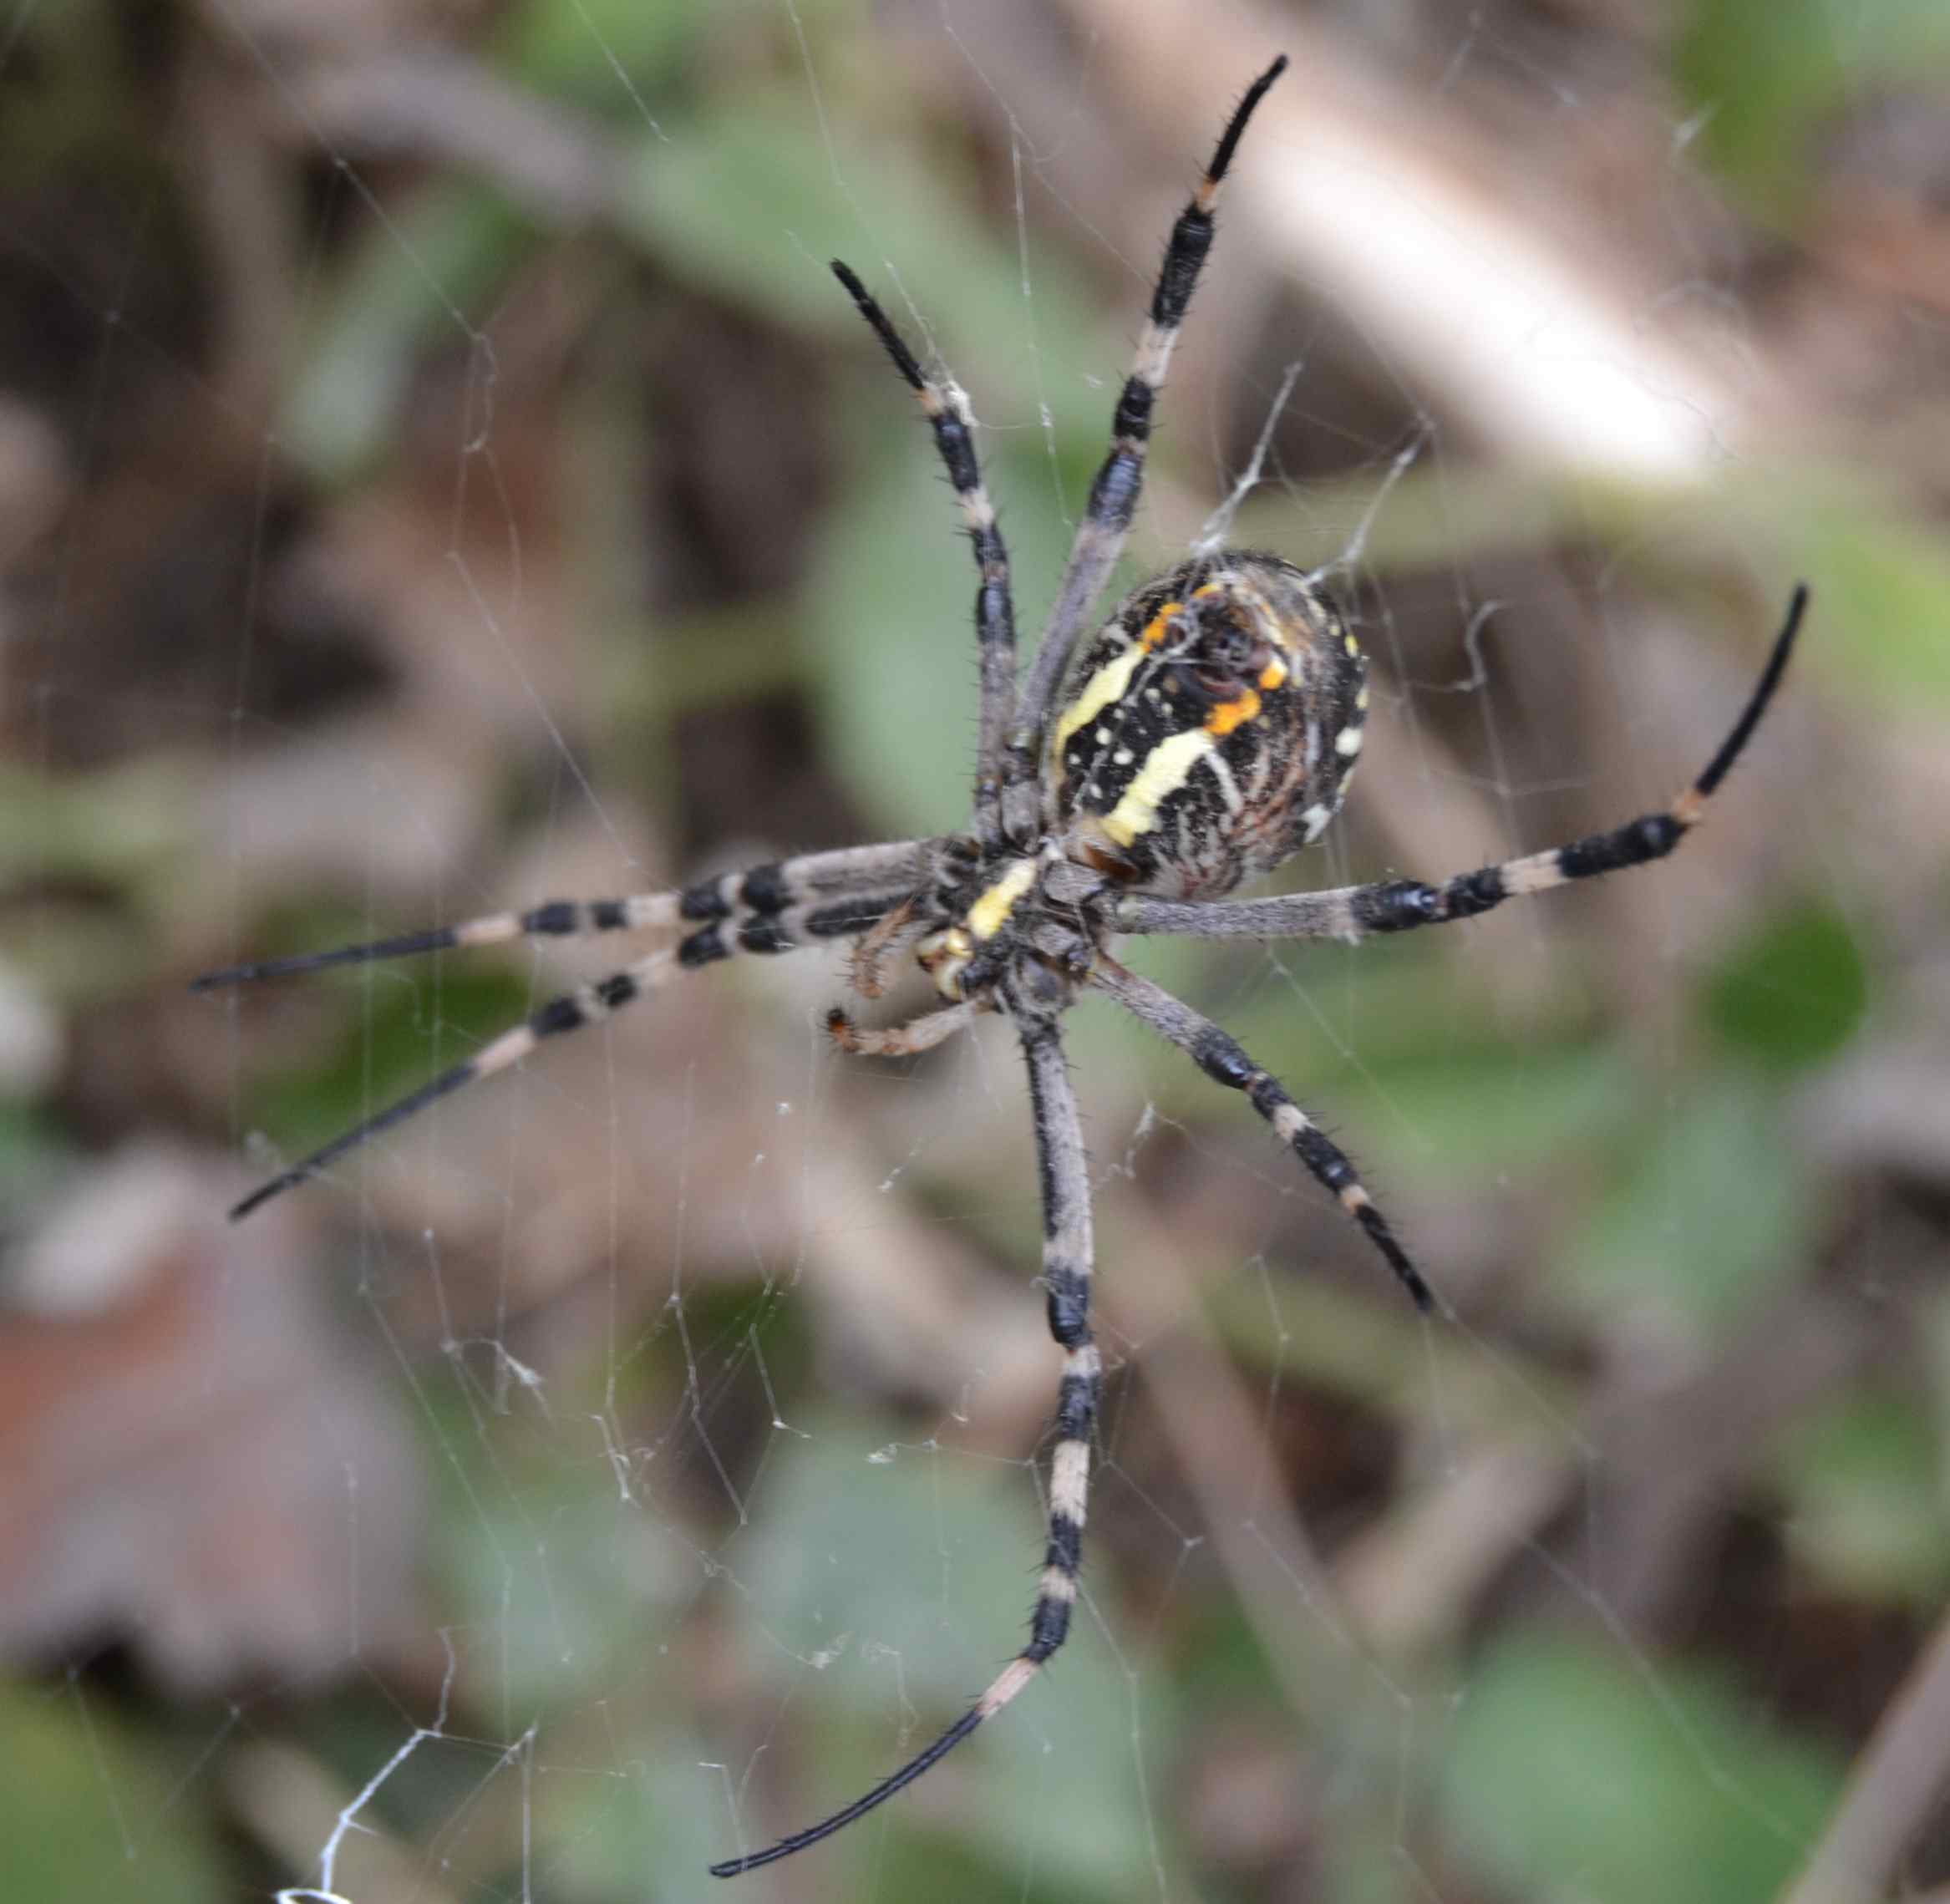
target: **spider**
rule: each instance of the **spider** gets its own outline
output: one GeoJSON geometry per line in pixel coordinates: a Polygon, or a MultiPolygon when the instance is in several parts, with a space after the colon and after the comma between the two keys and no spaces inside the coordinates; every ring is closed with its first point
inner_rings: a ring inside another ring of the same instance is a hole
{"type": "Polygon", "coordinates": [[[929,375],[862,281],[840,261],[831,268],[921,405],[959,505],[979,571],[974,611],[980,688],[979,739],[970,822],[962,834],[804,854],[673,890],[591,901],[561,901],[334,951],[236,966],[196,981],[205,990],[334,966],[546,936],[614,932],[661,934],[666,942],[632,964],[545,1003],[523,1023],[252,1191],[231,1213],[239,1218],[438,1099],[520,1062],[545,1040],[608,1018],[685,971],[830,940],[855,938],[854,989],[876,997],[890,961],[911,953],[943,998],[941,1006],[899,1029],[866,1031],[835,1008],[828,1028],[846,1051],[891,1056],[927,1050],[989,1012],[1012,1022],[1026,1063],[1043,1211],[1042,1278],[1050,1330],[1063,1354],[1047,1491],[1047,1542],[1027,1643],[967,1709],[914,1758],[823,1821],[709,1868],[725,1877],[765,1866],[820,1841],[896,1795],[1013,1701],[1065,1642],[1076,1597],[1102,1363],[1091,1332],[1092,1225],[1085,1151],[1061,1033],[1062,1015],[1085,993],[1104,993],[1183,1051],[1217,1084],[1240,1092],[1363,1232],[1424,1312],[1434,1297],[1343,1151],[1226,1031],[1112,956],[1118,934],[1351,941],[1477,916],[1505,901],[1664,857],[1694,825],[1757,726],[1786,668],[1808,598],[1797,586],[1756,688],[1707,767],[1665,808],[1572,843],[1430,883],[1405,877],[1295,896],[1225,897],[1320,837],[1338,810],[1363,744],[1366,659],[1339,611],[1306,573],[1277,556],[1231,548],[1201,555],[1138,588],[1084,641],[1090,610],[1120,557],[1139,500],[1155,403],[1215,231],[1215,205],[1249,119],[1287,63],[1282,56],[1250,85],[1170,236],[1144,327],[1039,648],[1019,685],[1008,556],[979,471],[970,408],[946,371],[929,375]]]}

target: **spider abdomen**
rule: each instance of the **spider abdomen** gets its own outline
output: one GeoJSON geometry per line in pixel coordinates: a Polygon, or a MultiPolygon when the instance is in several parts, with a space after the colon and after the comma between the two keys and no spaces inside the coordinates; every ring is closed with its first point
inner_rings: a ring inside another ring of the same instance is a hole
{"type": "Polygon", "coordinates": [[[1361,745],[1367,703],[1364,658],[1338,612],[1294,566],[1270,555],[1228,551],[1188,561],[1130,595],[1074,665],[1044,764],[1057,822],[1071,855],[1136,889],[1190,899],[1220,895],[1273,867],[1319,835],[1338,810],[1361,745]]]}

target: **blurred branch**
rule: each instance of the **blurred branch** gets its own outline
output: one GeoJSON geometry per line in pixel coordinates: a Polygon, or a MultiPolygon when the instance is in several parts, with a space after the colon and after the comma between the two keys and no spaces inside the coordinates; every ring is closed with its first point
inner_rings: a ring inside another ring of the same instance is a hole
{"type": "Polygon", "coordinates": [[[1546,1523],[1560,1511],[1579,1470],[1576,1450],[1555,1455],[1528,1440],[1501,1440],[1465,1452],[1435,1488],[1407,1503],[1352,1542],[1338,1557],[1335,1572],[1340,1592],[1358,1612],[1363,1624],[1391,1654],[1414,1654],[1453,1638],[1473,1615],[1483,1594],[1517,1550],[1537,1538],[1546,1523]]]}
{"type": "Polygon", "coordinates": [[[1392,1648],[1422,1647],[1454,1635],[1496,1576],[1562,1511],[1579,1485],[1602,1486],[1611,1497],[1601,1517],[1612,1533],[1599,1548],[1591,1587],[1628,1627],[1642,1631],[1657,1623],[1696,1577],[1699,1556],[1760,1446],[1861,1366],[1876,1345],[1869,1333],[1835,1303],[1811,1296],[1775,1311],[1765,1324],[1771,1353],[1757,1358],[1746,1335],[1737,1336],[1720,1358],[1688,1373],[1682,1385],[1643,1378],[1595,1398],[1568,1420],[1563,1445],[1505,1435],[1470,1450],[1425,1498],[1405,1502],[1349,1546],[1335,1570],[1348,1598],[1392,1648]]]}
{"type": "Polygon", "coordinates": [[[1529,181],[1505,175],[1501,155],[1467,145],[1460,120],[1431,114],[1427,99],[1394,94],[1382,74],[1345,58],[1333,37],[1283,20],[1274,33],[1254,11],[1229,8],[1216,25],[1209,14],[1176,8],[1130,9],[1099,0],[1071,0],[1071,7],[1125,98],[1125,117],[1140,122],[1158,112],[1218,119],[1226,94],[1280,43],[1293,55],[1298,83],[1270,94],[1258,128],[1260,158],[1234,185],[1233,216],[1269,262],[1299,284],[1333,286],[1335,301],[1384,363],[1400,365],[1409,386],[1440,392],[1443,408],[1502,455],[1533,468],[1678,488],[1705,480],[1746,434],[1746,400],[1669,326],[1648,323],[1661,287],[1622,282],[1617,252],[1596,245],[1572,252],[1536,216],[1529,181]]]}
{"type": "Polygon", "coordinates": [[[1860,1904],[1881,1896],[1911,1840],[1927,1822],[1950,1775],[1950,1617],[1944,1619],[1871,1736],[1824,1837],[1795,1882],[1782,1896],[1780,1904],[1860,1904]]]}
{"type": "Polygon", "coordinates": [[[1840,1384],[1871,1363],[1880,1343],[1861,1314],[1815,1291],[1773,1306],[1755,1322],[1769,1352],[1757,1357],[1744,1331],[1734,1335],[1717,1359],[1686,1373],[1677,1385],[1633,1368],[1628,1351],[1618,1389],[1597,1397],[1588,1430],[1613,1474],[1595,1587],[1628,1625],[1643,1630],[1658,1622],[1697,1581],[1699,1557],[1760,1450],[1796,1421],[1808,1419],[1840,1384]]]}
{"type": "Polygon", "coordinates": [[[1236,1367],[1223,1353],[1211,1321],[1184,1282],[1182,1262],[1170,1234],[1121,1224],[1105,1252],[1118,1266],[1115,1283],[1106,1283],[1104,1302],[1118,1328],[1149,1344],[1142,1359],[1143,1378],[1254,1635],[1293,1711],[1303,1714],[1358,1703],[1348,1682],[1358,1669],[1393,1686],[1388,1673],[1279,1484],[1280,1465],[1236,1367]],[[1312,1617],[1311,1624],[1294,1619],[1295,1602],[1312,1617]]]}
{"type": "Polygon", "coordinates": [[[521,206],[550,223],[579,223],[610,211],[621,156],[607,135],[552,103],[504,84],[474,59],[422,52],[307,74],[292,95],[308,130],[339,150],[368,158],[421,157],[490,178],[521,206]]]}

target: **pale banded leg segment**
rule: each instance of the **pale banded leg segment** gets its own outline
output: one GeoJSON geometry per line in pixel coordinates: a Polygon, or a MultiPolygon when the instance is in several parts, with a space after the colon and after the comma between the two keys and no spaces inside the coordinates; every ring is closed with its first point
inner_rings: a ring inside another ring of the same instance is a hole
{"type": "Polygon", "coordinates": [[[1809,600],[1805,585],[1796,587],[1763,672],[1736,723],[1700,774],[1664,809],[1560,847],[1513,859],[1453,877],[1440,886],[1414,880],[1394,880],[1308,894],[1201,903],[1127,896],[1116,906],[1115,928],[1129,933],[1183,933],[1207,937],[1333,938],[1353,941],[1371,934],[1397,932],[1480,916],[1511,898],[1531,896],[1572,882],[1663,860],[1702,819],[1710,801],[1755,730],[1785,673],[1809,600]]]}
{"type": "Polygon", "coordinates": [[[644,930],[675,926],[681,918],[679,892],[663,891],[594,901],[551,901],[526,911],[490,914],[462,922],[323,952],[240,964],[200,976],[190,983],[192,991],[202,992],[350,964],[373,962],[446,950],[495,945],[527,937],[570,936],[597,932],[644,930]]]}
{"type": "Polygon", "coordinates": [[[760,1851],[711,1866],[712,1875],[726,1878],[776,1861],[829,1837],[905,1789],[1021,1693],[1068,1637],[1077,1593],[1089,1475],[1090,1443],[1101,1390],[1102,1363],[1088,1323],[1093,1248],[1087,1169],[1076,1103],[1055,1022],[1038,1020],[1023,1024],[1042,1190],[1044,1277],[1051,1329],[1065,1353],[1054,1424],[1049,1490],[1047,1544],[1028,1642],[972,1704],[926,1749],[841,1811],[760,1851]]]}
{"type": "Polygon", "coordinates": [[[963,393],[952,381],[929,378],[889,317],[851,269],[835,260],[830,267],[881,342],[899,373],[914,392],[932,428],[937,449],[961,509],[980,576],[974,611],[980,684],[980,726],[974,799],[976,830],[987,845],[999,841],[1001,768],[1014,711],[1016,681],[1016,634],[1008,556],[980,470],[974,441],[974,421],[963,393]]]}
{"type": "MultiPolygon", "coordinates": [[[[230,1211],[231,1220],[240,1220],[281,1192],[312,1177],[371,1138],[398,1126],[440,1099],[520,1063],[545,1039],[592,1025],[659,988],[677,970],[695,970],[741,953],[764,955],[787,952],[804,944],[866,932],[906,894],[899,892],[840,897],[817,895],[772,912],[740,911],[726,901],[722,916],[697,927],[674,946],[661,948],[631,966],[546,1001],[522,1023],[499,1035],[478,1052],[261,1185],[230,1211]]],[[[708,882],[683,896],[712,892],[719,903],[722,882],[708,882]]]]}
{"type": "Polygon", "coordinates": [[[841,898],[867,887],[922,886],[931,876],[937,841],[918,840],[802,856],[785,862],[769,862],[696,883],[688,887],[596,901],[552,900],[526,911],[499,912],[446,926],[330,950],[233,966],[195,978],[190,989],[202,992],[348,965],[537,938],[617,932],[667,931],[735,917],[763,917],[816,898],[841,898]]]}
{"type": "Polygon", "coordinates": [[[886,968],[903,952],[910,949],[932,929],[920,914],[920,895],[917,894],[891,911],[856,943],[850,965],[849,978],[852,989],[862,997],[878,999],[887,988],[886,968]]]}
{"type": "Polygon", "coordinates": [[[1423,1311],[1434,1307],[1433,1294],[1376,1207],[1348,1158],[1297,1106],[1276,1079],[1253,1062],[1238,1043],[1215,1023],[1150,981],[1103,957],[1093,968],[1089,981],[1188,1054],[1216,1082],[1242,1092],[1321,1185],[1333,1194],[1346,1215],[1359,1226],[1423,1311]]]}
{"type": "Polygon", "coordinates": [[[980,1013],[996,1008],[988,998],[979,998],[964,1000],[931,1012],[904,1025],[881,1030],[866,1030],[856,1026],[845,1009],[835,1007],[828,1013],[827,1028],[835,1043],[850,1054],[876,1056],[910,1056],[929,1050],[967,1028],[980,1013]]]}
{"type": "Polygon", "coordinates": [[[1153,293],[1148,319],[1114,413],[1111,447],[1094,480],[1049,618],[1018,708],[1011,771],[1025,780],[1034,776],[1046,728],[1076,638],[1120,555],[1139,500],[1156,398],[1165,380],[1170,358],[1215,232],[1216,201],[1241,138],[1260,100],[1287,67],[1283,54],[1253,82],[1228,123],[1204,176],[1173,226],[1153,293]]]}

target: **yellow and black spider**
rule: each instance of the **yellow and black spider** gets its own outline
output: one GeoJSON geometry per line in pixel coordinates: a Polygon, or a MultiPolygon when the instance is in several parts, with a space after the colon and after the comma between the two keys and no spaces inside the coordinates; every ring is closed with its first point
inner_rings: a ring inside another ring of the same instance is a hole
{"type": "Polygon", "coordinates": [[[1226,1031],[1111,956],[1120,933],[1351,940],[1475,916],[1505,901],[1663,857],[1696,822],[1760,719],[1786,666],[1807,599],[1799,586],[1751,698],[1704,771],[1666,808],[1568,845],[1431,883],[1399,879],[1297,896],[1232,901],[1223,896],[1318,838],[1338,810],[1363,744],[1366,660],[1337,609],[1305,573],[1276,556],[1229,549],[1197,556],[1133,592],[1078,652],[1093,606],[1120,556],[1139,500],[1154,405],[1215,230],[1215,202],[1250,117],[1287,63],[1281,58],[1246,93],[1171,235],[1144,328],[1040,647],[1020,684],[1008,559],[978,468],[971,413],[952,378],[927,375],[877,302],[846,265],[832,267],[920,402],[959,503],[980,571],[974,613],[980,674],[979,748],[970,824],[965,834],[804,855],[672,891],[595,901],[565,901],[333,952],[238,966],[197,981],[206,989],[333,966],[540,936],[608,932],[662,933],[665,944],[611,976],[556,998],[464,1062],[262,1186],[235,1207],[239,1217],[436,1099],[516,1063],[546,1038],[602,1019],[687,968],[856,936],[855,988],[872,996],[888,959],[911,951],[944,998],[942,1008],[896,1031],[864,1032],[835,1009],[829,1026],[846,1049],[873,1055],[917,1053],[993,1011],[1013,1022],[1026,1058],[1039,1167],[1049,1327],[1064,1353],[1050,1464],[1046,1553],[1027,1643],[967,1711],[918,1755],[823,1822],[711,1868],[729,1877],[812,1846],[896,1795],[1013,1699],[1066,1640],[1075,1600],[1101,1365],[1089,1322],[1093,1246],[1085,1154],[1059,1024],[1082,993],[1104,993],[1186,1052],[1214,1080],[1240,1091],[1366,1234],[1421,1307],[1432,1294],[1341,1150],[1226,1031]]]}

